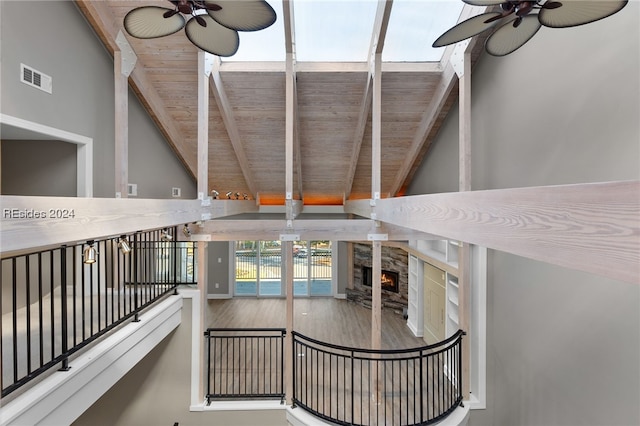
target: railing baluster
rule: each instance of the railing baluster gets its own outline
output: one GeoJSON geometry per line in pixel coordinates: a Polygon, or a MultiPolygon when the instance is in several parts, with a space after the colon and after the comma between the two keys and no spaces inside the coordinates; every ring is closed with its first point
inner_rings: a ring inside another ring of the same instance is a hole
{"type": "Polygon", "coordinates": [[[12,357],[13,367],[13,383],[18,382],[18,355],[17,312],[18,308],[17,291],[17,284],[18,280],[17,275],[17,259],[13,257],[12,262],[12,321],[13,353],[12,357]]]}
{"type": "Polygon", "coordinates": [[[134,233],[134,246],[136,246],[136,250],[134,250],[133,263],[132,267],[133,283],[133,302],[134,306],[133,310],[134,314],[133,322],[139,322],[139,316],[138,309],[139,305],[138,294],[138,276],[139,278],[138,269],[138,261],[139,255],[143,249],[142,242],[140,240],[140,247],[138,244],[138,233],[134,233]]]}
{"type": "Polygon", "coordinates": [[[30,262],[30,257],[28,254],[25,258],[25,267],[26,289],[26,300],[25,304],[26,310],[26,331],[27,341],[26,339],[27,347],[27,371],[29,375],[32,371],[31,358],[32,354],[31,341],[31,295],[30,262]]]}
{"type": "MultiPolygon", "coordinates": [[[[205,335],[207,338],[207,359],[208,373],[206,378],[207,400],[209,402],[210,402],[210,398],[211,397],[207,396],[211,394],[211,376],[210,372],[211,364],[211,343],[212,339],[210,337],[210,332],[206,330],[205,335]]],[[[214,340],[214,344],[215,346],[215,342],[214,340]]],[[[214,355],[215,357],[215,352],[214,355]]]]}
{"type": "Polygon", "coordinates": [[[69,371],[69,365],[68,356],[66,356],[68,349],[68,322],[67,299],[67,268],[66,253],[67,249],[66,245],[63,245],[60,250],[60,275],[61,297],[61,332],[62,336],[61,343],[61,349],[63,356],[61,371],[69,371]]]}
{"type": "Polygon", "coordinates": [[[100,245],[100,241],[96,241],[97,251],[97,260],[95,263],[97,271],[96,273],[97,275],[97,331],[100,332],[101,330],[101,318],[102,304],[101,302],[102,298],[100,297],[101,293],[102,272],[101,274],[102,266],[101,255],[104,255],[103,250],[100,245]]]}
{"type": "Polygon", "coordinates": [[[77,290],[77,252],[76,247],[72,247],[72,281],[73,285],[72,289],[73,305],[73,312],[72,316],[73,320],[73,346],[77,345],[77,290]]]}
{"type": "Polygon", "coordinates": [[[50,321],[51,355],[51,359],[55,359],[55,302],[54,293],[55,289],[54,282],[54,252],[50,250],[49,255],[49,272],[50,306],[50,321]]]}

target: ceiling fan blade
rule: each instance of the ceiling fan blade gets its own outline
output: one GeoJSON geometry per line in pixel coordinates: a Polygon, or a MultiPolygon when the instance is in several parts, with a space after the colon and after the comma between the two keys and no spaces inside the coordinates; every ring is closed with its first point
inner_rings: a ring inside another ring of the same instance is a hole
{"type": "Polygon", "coordinates": [[[488,6],[501,4],[505,2],[505,0],[463,0],[464,3],[475,6],[488,6]]]}
{"type": "Polygon", "coordinates": [[[164,16],[165,14],[169,15],[174,10],[155,6],[145,6],[134,9],[127,13],[124,19],[124,27],[128,34],[134,37],[142,39],[151,39],[166,36],[175,33],[184,27],[185,21],[181,14],[174,14],[166,18],[164,16]]]}
{"type": "Polygon", "coordinates": [[[442,47],[448,45],[453,44],[481,33],[495,26],[502,15],[500,12],[491,12],[482,14],[476,16],[459,23],[448,30],[435,40],[432,46],[435,47],[442,47]]]}
{"type": "Polygon", "coordinates": [[[270,26],[276,21],[276,14],[272,7],[264,0],[246,0],[242,1],[232,0],[225,0],[217,1],[205,0],[205,5],[207,5],[207,13],[220,24],[226,27],[239,31],[256,31],[261,30],[270,26]],[[220,10],[213,10],[209,5],[216,5],[220,6],[220,10]]]}
{"type": "Polygon", "coordinates": [[[522,46],[532,38],[542,26],[535,15],[527,15],[529,16],[519,17],[506,23],[498,28],[486,41],[485,48],[488,53],[494,56],[504,56],[513,52],[522,46]]]}
{"type": "Polygon", "coordinates": [[[588,1],[570,0],[559,0],[562,6],[554,8],[542,8],[538,14],[538,18],[542,25],[555,28],[560,28],[577,26],[597,21],[617,13],[627,5],[628,0],[592,0],[588,1]]]}
{"type": "Polygon", "coordinates": [[[195,18],[190,19],[185,26],[185,31],[186,35],[191,42],[199,48],[205,51],[218,56],[226,57],[234,55],[237,51],[239,46],[239,38],[238,33],[234,30],[221,25],[208,15],[199,15],[206,22],[206,26],[202,26],[195,18]]]}

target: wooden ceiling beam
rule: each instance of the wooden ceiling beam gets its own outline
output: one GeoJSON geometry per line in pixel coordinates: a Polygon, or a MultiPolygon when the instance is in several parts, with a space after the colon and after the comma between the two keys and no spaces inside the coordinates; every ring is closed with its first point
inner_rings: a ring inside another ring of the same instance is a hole
{"type": "Polygon", "coordinates": [[[283,12],[285,36],[286,65],[285,124],[285,198],[288,208],[288,219],[292,220],[300,213],[301,203],[293,203],[293,199],[302,200],[303,196],[303,186],[301,153],[299,137],[299,128],[297,92],[296,62],[294,17],[293,1],[283,0],[283,12]],[[294,197],[294,176],[297,177],[297,193],[294,197]]]}
{"type": "Polygon", "coordinates": [[[374,74],[376,71],[376,62],[378,65],[377,73],[381,72],[380,56],[382,52],[393,1],[389,1],[379,0],[369,48],[368,74],[358,115],[358,120],[355,129],[349,165],[349,168],[345,182],[344,197],[346,201],[350,196],[357,167],[358,161],[367,124],[373,101],[373,86],[374,74]]]}
{"type": "MultiPolygon", "coordinates": [[[[137,65],[130,74],[129,81],[138,98],[148,112],[187,171],[194,180],[196,179],[195,158],[191,158],[185,148],[185,140],[165,106],[163,101],[146,74],[144,61],[138,56],[137,65]]],[[[75,0],[76,4],[112,56],[116,50],[120,50],[115,41],[122,25],[116,23],[113,15],[106,2],[90,0],[75,0]]]]}
{"type": "Polygon", "coordinates": [[[220,70],[221,61],[219,57],[214,57],[214,63],[210,77],[212,84],[210,84],[210,89],[213,94],[220,112],[228,135],[239,165],[248,188],[254,198],[258,198],[256,183],[247,157],[230,102],[226,94],[222,80],[220,70]]]}
{"type": "Polygon", "coordinates": [[[411,239],[437,239],[436,236],[390,224],[384,224],[377,227],[375,221],[360,219],[299,219],[294,222],[292,227],[288,227],[287,219],[247,220],[234,220],[221,219],[205,222],[198,232],[198,239],[210,241],[261,240],[279,240],[282,233],[299,235],[301,240],[363,241],[368,241],[368,234],[387,234],[389,241],[407,241],[411,239]]]}
{"type": "MultiPolygon", "coordinates": [[[[377,220],[438,235],[445,239],[453,239],[565,267],[584,271],[627,282],[640,283],[640,181],[624,181],[551,186],[420,195],[377,200],[375,211],[377,220]]],[[[369,199],[346,202],[345,212],[370,217],[371,209],[369,199]]]]}

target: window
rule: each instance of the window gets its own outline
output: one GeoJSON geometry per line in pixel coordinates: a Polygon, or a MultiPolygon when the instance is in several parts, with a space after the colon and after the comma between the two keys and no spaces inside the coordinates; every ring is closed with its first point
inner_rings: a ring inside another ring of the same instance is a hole
{"type": "MultiPolygon", "coordinates": [[[[235,296],[284,296],[286,291],[283,279],[282,246],[280,241],[236,241],[235,246],[235,296]]],[[[330,241],[296,241],[293,250],[294,296],[330,296],[332,292],[332,253],[330,241]]]]}

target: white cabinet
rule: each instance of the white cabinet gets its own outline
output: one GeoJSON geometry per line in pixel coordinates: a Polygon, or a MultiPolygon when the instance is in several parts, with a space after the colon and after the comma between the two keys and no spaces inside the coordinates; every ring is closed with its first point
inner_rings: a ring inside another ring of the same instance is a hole
{"type": "Polygon", "coordinates": [[[407,325],[416,337],[423,337],[423,292],[424,288],[423,283],[423,262],[414,255],[409,255],[408,276],[408,298],[407,321],[407,325]]]}
{"type": "Polygon", "coordinates": [[[446,338],[459,330],[459,291],[457,271],[458,271],[459,249],[460,245],[458,241],[450,240],[416,240],[410,242],[410,246],[417,250],[420,254],[425,254],[423,258],[411,255],[409,262],[409,294],[408,325],[417,336],[430,334],[430,339],[439,333],[427,332],[427,323],[431,323],[431,328],[437,328],[434,322],[442,309],[445,313],[445,318],[443,326],[446,338]],[[419,277],[422,277],[426,270],[434,267],[438,269],[446,267],[446,271],[440,271],[444,276],[441,286],[444,294],[442,305],[436,302],[436,292],[427,290],[426,282],[421,279],[416,280],[411,271],[419,277]],[[412,298],[420,297],[419,290],[422,290],[423,302],[417,302],[418,312],[422,312],[422,318],[419,318],[419,313],[412,312],[412,298]],[[412,289],[412,279],[424,285],[422,289],[412,289]],[[417,334],[415,330],[420,328],[421,324],[425,324],[421,334],[417,334]],[[429,259],[434,259],[433,265],[429,259]],[[437,316],[430,318],[432,314],[437,316]],[[418,304],[424,303],[423,307],[418,304]]]}
{"type": "Polygon", "coordinates": [[[446,272],[425,262],[424,267],[424,333],[423,338],[427,344],[435,344],[445,339],[446,327],[446,272]]]}

